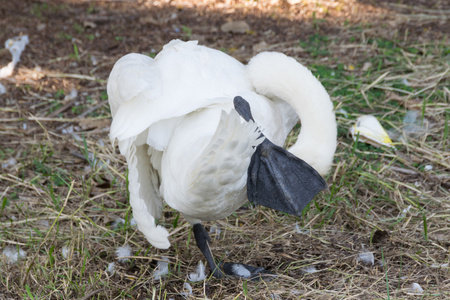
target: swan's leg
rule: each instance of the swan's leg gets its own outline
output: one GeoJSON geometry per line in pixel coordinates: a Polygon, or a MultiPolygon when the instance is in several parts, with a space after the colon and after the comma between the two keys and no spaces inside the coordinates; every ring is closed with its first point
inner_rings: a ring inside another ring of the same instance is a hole
{"type": "Polygon", "coordinates": [[[261,267],[255,267],[243,264],[235,263],[222,263],[216,264],[215,262],[209,246],[210,241],[210,237],[201,223],[193,224],[193,230],[197,245],[205,257],[213,273],[216,278],[221,278],[227,275],[236,277],[240,277],[246,279],[255,280],[271,278],[274,276],[270,272],[261,267]]]}
{"type": "Polygon", "coordinates": [[[217,278],[221,278],[225,275],[224,274],[221,269],[215,262],[209,246],[210,240],[210,238],[207,232],[201,223],[198,223],[193,225],[193,230],[196,242],[198,247],[201,251],[205,257],[213,273],[213,275],[217,278]]]}

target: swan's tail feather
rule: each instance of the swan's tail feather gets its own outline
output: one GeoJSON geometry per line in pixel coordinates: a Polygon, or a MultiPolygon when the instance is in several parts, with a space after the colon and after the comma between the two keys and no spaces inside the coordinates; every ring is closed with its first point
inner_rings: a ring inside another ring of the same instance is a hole
{"type": "Polygon", "coordinates": [[[247,66],[248,75],[257,93],[272,99],[283,100],[292,106],[301,120],[302,129],[296,144],[289,149],[290,152],[303,159],[312,166],[321,174],[326,174],[331,166],[336,147],[336,139],[337,131],[333,105],[328,94],[322,85],[309,70],[294,59],[280,53],[270,52],[263,52],[254,57],[247,66]]]}

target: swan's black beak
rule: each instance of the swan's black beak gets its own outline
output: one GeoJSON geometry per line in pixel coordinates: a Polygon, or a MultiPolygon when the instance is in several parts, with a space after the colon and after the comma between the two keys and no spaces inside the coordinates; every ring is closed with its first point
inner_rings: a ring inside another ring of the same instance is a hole
{"type": "MultiPolygon", "coordinates": [[[[327,186],[325,181],[316,170],[304,161],[265,138],[263,142],[257,146],[256,150],[253,155],[248,169],[247,188],[247,193],[248,199],[256,204],[262,205],[283,212],[293,215],[301,216],[301,212],[316,195],[327,186]]],[[[234,98],[234,105],[236,110],[245,121],[253,120],[250,107],[247,101],[238,96],[234,98]]]]}

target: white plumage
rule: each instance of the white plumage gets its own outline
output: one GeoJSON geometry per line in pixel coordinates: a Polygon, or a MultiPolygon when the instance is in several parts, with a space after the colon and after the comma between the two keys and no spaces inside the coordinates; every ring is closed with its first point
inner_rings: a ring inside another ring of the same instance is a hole
{"type": "Polygon", "coordinates": [[[282,146],[288,134],[300,116],[302,129],[297,142],[289,151],[306,161],[320,173],[325,174],[330,168],[336,146],[336,124],[332,104],[324,88],[311,72],[293,59],[279,53],[262,53],[253,58],[247,66],[219,51],[197,45],[196,41],[184,42],[174,39],[153,59],[141,54],[128,54],[117,61],[110,75],[107,88],[113,119],[110,136],[113,142],[117,140],[121,152],[128,161],[130,201],[137,224],[150,243],[157,248],[166,248],[170,246],[167,229],[155,224],[163,209],[163,201],[180,212],[192,224],[226,217],[247,201],[246,192],[247,170],[255,147],[262,141],[258,129],[275,144],[282,146]],[[234,96],[240,96],[249,102],[255,122],[245,122],[233,108],[234,96]]]}

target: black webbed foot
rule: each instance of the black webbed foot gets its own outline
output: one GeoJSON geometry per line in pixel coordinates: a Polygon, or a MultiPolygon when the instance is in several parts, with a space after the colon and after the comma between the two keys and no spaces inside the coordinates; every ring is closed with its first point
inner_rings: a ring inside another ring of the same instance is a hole
{"type": "Polygon", "coordinates": [[[265,280],[269,280],[274,279],[276,275],[262,267],[256,267],[248,265],[236,263],[225,263],[221,266],[223,270],[226,275],[240,278],[254,281],[265,280]]]}
{"type": "Polygon", "coordinates": [[[196,240],[198,248],[199,248],[205,257],[212,272],[212,275],[217,278],[222,278],[226,276],[238,277],[244,279],[257,281],[258,280],[268,280],[274,278],[275,275],[271,273],[265,269],[261,267],[255,267],[243,264],[233,263],[222,263],[216,264],[215,262],[209,246],[210,239],[208,234],[203,225],[199,223],[194,225],[193,226],[194,236],[196,240]]]}

